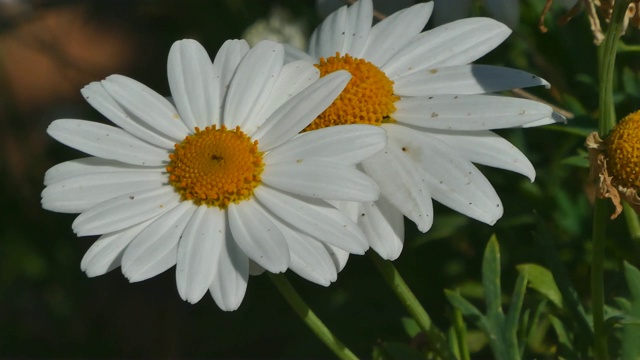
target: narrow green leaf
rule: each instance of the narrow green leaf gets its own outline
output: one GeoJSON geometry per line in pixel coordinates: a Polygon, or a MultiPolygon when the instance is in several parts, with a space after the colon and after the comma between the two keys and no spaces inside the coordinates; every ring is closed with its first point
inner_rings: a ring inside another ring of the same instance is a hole
{"type": "Polygon", "coordinates": [[[419,326],[416,321],[412,318],[408,317],[402,317],[401,320],[404,329],[406,334],[410,337],[412,338],[421,333],[421,330],[419,326]]]}
{"type": "Polygon", "coordinates": [[[525,328],[526,333],[525,338],[521,345],[522,347],[525,341],[531,348],[536,349],[542,348],[544,343],[547,331],[546,330],[546,325],[541,324],[540,320],[548,302],[549,301],[545,299],[539,303],[530,320],[528,325],[525,328]]]}
{"type": "Polygon", "coordinates": [[[505,326],[505,330],[510,333],[516,338],[518,326],[522,309],[527,283],[527,274],[520,273],[517,279],[514,289],[506,320],[505,326]]]}
{"type": "Polygon", "coordinates": [[[490,319],[499,321],[503,318],[503,314],[501,304],[500,265],[500,253],[497,238],[494,234],[489,241],[485,250],[482,266],[482,280],[484,288],[487,305],[487,315],[490,319]]]}
{"type": "Polygon", "coordinates": [[[451,304],[462,313],[462,315],[470,320],[477,326],[487,333],[491,335],[491,327],[485,316],[473,305],[457,293],[451,290],[445,289],[445,295],[451,304]]]}
{"type": "Polygon", "coordinates": [[[574,348],[574,345],[569,336],[566,330],[564,325],[558,318],[554,316],[549,314],[548,317],[553,328],[558,338],[558,349],[559,347],[558,355],[562,355],[562,358],[575,359],[579,358],[574,348]]]}
{"type": "Polygon", "coordinates": [[[454,309],[453,324],[453,329],[455,333],[455,336],[450,336],[451,344],[455,344],[454,352],[456,355],[457,359],[464,360],[470,360],[470,355],[468,343],[468,337],[466,325],[463,319],[461,311],[457,309],[454,309]]]}
{"type": "Polygon", "coordinates": [[[631,359],[640,359],[640,327],[637,320],[640,319],[640,272],[638,269],[627,262],[624,262],[624,271],[627,284],[631,294],[631,299],[627,314],[627,319],[623,322],[622,347],[622,359],[628,360],[631,359]]]}
{"type": "Polygon", "coordinates": [[[578,329],[576,341],[581,353],[586,356],[588,349],[593,340],[593,330],[578,296],[577,292],[571,282],[570,278],[565,269],[562,261],[557,253],[554,243],[549,234],[546,226],[539,215],[536,214],[537,226],[537,234],[536,238],[540,244],[548,262],[548,266],[553,276],[562,295],[563,299],[564,308],[568,310],[578,329]]]}
{"type": "MultiPolygon", "coordinates": [[[[518,344],[518,327],[527,285],[527,274],[520,273],[516,282],[504,327],[505,335],[509,337],[512,344],[518,344]]],[[[518,350],[522,358],[524,348],[520,346],[518,350]]]]}
{"type": "Polygon", "coordinates": [[[562,163],[566,165],[570,165],[583,168],[589,168],[589,162],[587,158],[583,155],[576,155],[565,158],[562,162],[562,163]]]}
{"type": "Polygon", "coordinates": [[[529,286],[542,294],[554,303],[558,308],[562,309],[563,305],[563,300],[562,295],[555,281],[551,272],[547,269],[536,264],[522,264],[517,266],[518,271],[522,274],[526,274],[529,281],[529,286]]]}

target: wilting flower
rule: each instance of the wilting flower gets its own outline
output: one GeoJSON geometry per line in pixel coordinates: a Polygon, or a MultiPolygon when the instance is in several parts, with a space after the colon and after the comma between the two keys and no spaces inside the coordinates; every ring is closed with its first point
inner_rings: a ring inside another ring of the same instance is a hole
{"type": "Polygon", "coordinates": [[[251,25],[243,32],[242,37],[252,46],[263,40],[271,40],[290,45],[301,49],[306,47],[306,30],[303,22],[299,20],[295,20],[288,11],[280,7],[274,7],[270,12],[267,18],[259,19],[251,25]]]}
{"type": "Polygon", "coordinates": [[[362,254],[369,248],[364,233],[345,215],[323,200],[375,201],[380,191],[371,179],[356,169],[355,164],[383,148],[385,140],[384,130],[368,126],[352,126],[297,135],[333,101],[349,81],[350,75],[345,70],[319,79],[318,70],[303,61],[284,64],[283,46],[266,40],[250,50],[245,41],[227,41],[212,62],[203,47],[191,39],[173,44],[168,58],[168,75],[173,103],[142,84],[124,76],[115,75],[86,87],[81,91],[89,103],[119,127],[89,121],[66,119],[53,121],[47,131],[56,140],[93,156],[59,164],[46,172],[42,203],[46,210],[79,214],[71,227],[80,236],[101,235],[84,256],[81,267],[90,276],[97,276],[120,266],[124,275],[132,282],[148,279],[176,265],[176,280],[179,293],[184,300],[195,303],[209,290],[217,304],[224,310],[236,310],[244,297],[251,265],[275,273],[289,269],[310,280],[325,286],[336,279],[338,263],[333,251],[362,254]]]}
{"type": "Polygon", "coordinates": [[[334,125],[363,123],[377,125],[386,130],[389,140],[384,150],[361,163],[362,169],[375,179],[381,189],[380,201],[357,204],[338,203],[340,207],[353,214],[366,234],[373,249],[386,259],[397,259],[403,246],[403,215],[414,221],[421,231],[427,232],[433,223],[432,198],[453,209],[485,223],[494,224],[503,214],[502,204],[491,184],[472,163],[487,165],[521,173],[533,180],[536,174],[533,166],[520,151],[504,139],[489,130],[502,128],[543,125],[555,122],[551,107],[537,102],[491,94],[510,89],[549,84],[539,77],[517,70],[493,66],[469,64],[499,45],[511,32],[505,25],[489,18],[473,18],[456,21],[421,33],[432,11],[433,3],[421,3],[393,14],[372,27],[372,5],[370,0],[362,0],[349,7],[342,7],[324,20],[311,36],[308,54],[286,47],[289,59],[301,59],[314,63],[323,76],[342,69],[350,71],[353,78],[336,101],[305,130],[319,129],[334,125]]]}
{"type": "Polygon", "coordinates": [[[615,219],[623,210],[621,199],[627,201],[636,212],[640,213],[640,198],[637,193],[640,188],[640,111],[631,114],[622,119],[612,130],[603,141],[596,131],[588,136],[585,144],[588,149],[591,168],[590,178],[598,180],[598,197],[603,198],[610,198],[616,209],[610,218],[615,219]]]}

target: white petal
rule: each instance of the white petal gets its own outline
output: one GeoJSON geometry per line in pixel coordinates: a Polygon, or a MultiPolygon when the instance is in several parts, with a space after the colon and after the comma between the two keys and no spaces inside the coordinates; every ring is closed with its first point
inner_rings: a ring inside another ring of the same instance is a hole
{"type": "Polygon", "coordinates": [[[223,122],[230,130],[239,125],[247,135],[252,136],[254,131],[266,118],[258,118],[260,112],[268,98],[277,80],[283,64],[284,52],[282,45],[269,41],[261,41],[243,57],[229,86],[223,116],[223,122]]]}
{"type": "Polygon", "coordinates": [[[363,211],[359,219],[358,224],[364,232],[371,247],[374,250],[384,259],[389,260],[394,260],[398,258],[403,248],[404,232],[404,218],[401,212],[384,197],[381,197],[378,201],[365,203],[362,204],[363,211]]]}
{"type": "Polygon", "coordinates": [[[320,129],[303,133],[275,148],[265,155],[265,161],[272,163],[302,159],[315,158],[333,161],[348,165],[355,165],[381,150],[386,145],[386,132],[381,127],[366,125],[339,125],[320,129]]]}
{"type": "Polygon", "coordinates": [[[431,68],[467,64],[476,60],[492,50],[506,39],[512,31],[506,26],[490,18],[468,18],[446,24],[425,32],[417,36],[407,45],[393,56],[382,68],[388,77],[393,80],[399,76],[408,74],[431,68]]]}
{"type": "Polygon", "coordinates": [[[421,3],[397,12],[386,18],[372,28],[369,34],[367,43],[361,54],[356,54],[353,56],[363,58],[379,67],[383,67],[389,60],[393,56],[413,39],[418,34],[423,30],[433,10],[433,2],[421,3]]]}
{"type": "Polygon", "coordinates": [[[91,246],[85,254],[81,262],[81,270],[85,272],[88,277],[95,277],[106,273],[120,266],[123,254],[126,248],[137,235],[153,221],[149,220],[132,227],[119,231],[103,235],[91,246]]]}
{"type": "Polygon", "coordinates": [[[534,101],[523,99],[489,95],[434,95],[436,96],[403,98],[396,103],[396,111],[392,116],[399,122],[425,128],[448,130],[481,130],[507,128],[520,126],[551,116],[552,110],[549,106],[534,101]]]}
{"type": "Polygon", "coordinates": [[[309,53],[312,57],[317,59],[335,56],[337,52],[342,51],[345,41],[347,26],[347,6],[345,5],[328,16],[313,32],[309,41],[309,53]]]}
{"type": "Polygon", "coordinates": [[[145,141],[162,148],[170,148],[174,146],[175,141],[158,131],[153,127],[148,124],[142,119],[127,111],[121,106],[109,95],[100,82],[92,82],[80,91],[86,100],[90,104],[103,115],[117,125],[131,134],[145,141]]]}
{"type": "Polygon", "coordinates": [[[310,63],[303,61],[295,61],[284,65],[281,71],[270,95],[261,112],[261,116],[268,117],[279,107],[294,96],[317,80],[320,75],[319,70],[310,63]]]}
{"type": "Polygon", "coordinates": [[[168,161],[168,151],[149,144],[133,136],[121,129],[107,125],[83,120],[62,119],[52,122],[47,129],[48,134],[64,144],[91,155],[135,165],[152,166],[165,165],[168,161]]]}
{"type": "Polygon", "coordinates": [[[394,79],[394,94],[402,96],[425,96],[443,94],[478,94],[495,92],[541,85],[549,87],[549,83],[539,77],[520,70],[488,65],[462,65],[446,67],[426,69],[406,75],[394,79]]]}
{"type": "Polygon", "coordinates": [[[363,201],[376,201],[379,194],[379,188],[373,180],[352,166],[340,164],[330,161],[315,159],[307,159],[299,161],[294,160],[275,164],[267,164],[262,175],[262,181],[266,184],[283,191],[305,196],[316,198],[332,200],[363,201]]]}
{"type": "Polygon", "coordinates": [[[558,123],[562,123],[565,124],[567,123],[567,119],[562,115],[556,112],[554,112],[548,117],[544,118],[528,123],[522,125],[524,128],[541,126],[546,125],[558,123]]]}
{"type": "Polygon", "coordinates": [[[177,248],[182,234],[190,218],[197,208],[191,203],[185,201],[159,217],[137,235],[127,248],[122,258],[122,272],[132,283],[145,280],[155,276],[167,270],[176,263],[177,248]]]}
{"type": "Polygon", "coordinates": [[[319,242],[308,236],[307,236],[285,226],[280,227],[286,239],[291,255],[290,269],[305,279],[320,285],[328,286],[337,279],[337,270],[329,251],[319,242]]]}
{"type": "Polygon", "coordinates": [[[125,109],[140,119],[148,126],[160,132],[176,142],[182,141],[184,137],[190,133],[191,129],[187,128],[174,107],[168,100],[143,84],[137,81],[121,75],[111,75],[101,82],[106,91],[125,109]]]}
{"type": "Polygon", "coordinates": [[[338,247],[352,253],[362,254],[369,248],[364,235],[354,222],[336,208],[320,200],[300,198],[293,195],[283,193],[265,186],[255,189],[254,195],[262,205],[290,226],[313,237],[318,240],[338,247]]]}
{"type": "Polygon", "coordinates": [[[172,186],[165,186],[154,189],[143,190],[116,197],[106,201],[102,202],[79,215],[75,220],[72,226],[73,230],[80,236],[96,235],[108,233],[120,230],[132,226],[168,211],[179,203],[180,199],[172,186]]]}
{"type": "Polygon", "coordinates": [[[322,77],[290,99],[272,113],[260,128],[259,127],[252,137],[259,141],[261,151],[266,151],[288,140],[297,134],[313,121],[313,120],[331,105],[351,79],[351,75],[346,71],[341,70],[322,77]]]}
{"type": "Polygon", "coordinates": [[[257,276],[260,275],[265,272],[265,269],[253,261],[254,260],[249,260],[249,275],[253,276],[257,276]]]}
{"type": "Polygon", "coordinates": [[[534,167],[523,153],[505,139],[494,133],[489,131],[457,131],[453,132],[445,131],[428,131],[431,135],[441,140],[447,144],[464,158],[474,163],[490,166],[516,172],[528,177],[533,183],[536,173],[534,167]]]}
{"type": "Polygon", "coordinates": [[[501,201],[490,183],[472,163],[461,156],[447,144],[426,133],[398,125],[386,126],[390,140],[389,143],[404,148],[406,156],[410,158],[416,168],[421,170],[429,186],[433,199],[467,216],[492,225],[503,215],[503,207],[501,201]]]}
{"type": "Polygon", "coordinates": [[[55,165],[46,172],[44,178],[44,185],[48,186],[54,183],[80,175],[100,173],[128,172],[132,171],[141,172],[160,172],[164,170],[164,167],[144,167],[122,163],[117,161],[95,157],[87,157],[68,161],[55,165]]]}
{"type": "MultiPolygon", "coordinates": [[[[403,150],[403,146],[390,136],[388,143],[384,150],[363,162],[362,166],[367,174],[374,178],[380,188],[383,195],[408,218],[415,223],[420,231],[425,232],[429,230],[433,222],[433,210],[430,192],[425,176],[416,169],[415,164],[403,150]]],[[[382,126],[389,132],[390,124],[386,124],[382,126]]]]}
{"type": "Polygon", "coordinates": [[[235,311],[240,305],[246,292],[249,275],[249,259],[232,238],[230,229],[227,226],[226,233],[226,238],[220,251],[220,256],[217,263],[217,268],[214,278],[210,287],[210,291],[215,302],[224,311],[235,311]]]}
{"type": "Polygon", "coordinates": [[[176,279],[178,291],[182,299],[191,303],[196,303],[202,298],[209,288],[213,280],[218,265],[216,260],[220,257],[220,252],[225,240],[226,217],[224,212],[218,208],[203,206],[199,206],[195,213],[191,218],[181,237],[177,252],[176,279]]]}
{"type": "MultiPolygon", "coordinates": [[[[232,78],[235,74],[240,62],[249,50],[249,46],[245,40],[226,40],[220,48],[213,62],[213,67],[214,77],[220,84],[219,103],[221,108],[215,110],[216,114],[222,114],[228,88],[232,78]]],[[[221,118],[215,118],[212,123],[219,126],[221,123],[221,118]]]]}
{"type": "Polygon", "coordinates": [[[228,215],[230,227],[235,241],[245,254],[251,259],[267,270],[273,273],[278,273],[283,272],[287,269],[290,260],[288,247],[282,233],[274,223],[272,218],[255,200],[251,199],[237,204],[231,204],[228,209],[228,215]]]}
{"type": "Polygon", "coordinates": [[[131,171],[110,173],[106,172],[86,174],[80,175],[60,181],[45,188],[42,193],[42,208],[52,211],[67,213],[80,213],[101,202],[115,197],[133,192],[161,187],[167,180],[167,176],[159,171],[154,172],[129,170],[131,171]]]}
{"type": "Polygon", "coordinates": [[[334,246],[328,244],[324,244],[331,257],[338,272],[342,271],[346,265],[349,257],[350,253],[334,246]]]}
{"type": "Polygon", "coordinates": [[[346,26],[344,36],[344,42],[342,48],[339,50],[341,54],[350,54],[356,56],[355,54],[360,54],[366,45],[371,27],[373,15],[373,6],[371,0],[362,0],[358,1],[347,9],[347,13],[346,26]]]}
{"type": "Polygon", "coordinates": [[[183,40],[175,42],[171,48],[168,59],[168,78],[172,96],[181,117],[190,130],[196,127],[203,129],[208,126],[216,123],[220,116],[221,101],[220,88],[220,79],[214,76],[212,63],[205,49],[196,40],[183,40]]]}
{"type": "Polygon", "coordinates": [[[285,53],[285,61],[286,63],[298,60],[302,60],[312,64],[318,61],[314,58],[308,54],[301,50],[291,45],[287,44],[283,44],[285,53]]]}

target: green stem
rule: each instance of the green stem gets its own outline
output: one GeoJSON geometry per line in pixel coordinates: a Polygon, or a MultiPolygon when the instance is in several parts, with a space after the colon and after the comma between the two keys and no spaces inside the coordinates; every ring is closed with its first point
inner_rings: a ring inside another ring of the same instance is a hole
{"type": "Polygon", "coordinates": [[[346,360],[350,360],[359,359],[347,347],[343,345],[313,312],[300,296],[287,279],[284,274],[275,275],[268,272],[269,277],[293,309],[310,328],[315,333],[317,337],[329,347],[338,358],[346,360]]]}
{"type": "MultiPolygon", "coordinates": [[[[613,97],[613,83],[618,40],[622,31],[624,16],[630,0],[618,0],[615,4],[607,33],[598,53],[599,57],[600,96],[599,101],[600,114],[599,125],[599,134],[604,138],[615,125],[616,119],[613,97]]],[[[591,271],[591,276],[594,334],[594,358],[599,359],[608,359],[607,344],[607,338],[604,321],[604,289],[603,270],[606,230],[606,223],[609,212],[605,200],[598,199],[595,204],[593,226],[593,253],[591,271]]]]}
{"type": "Polygon", "coordinates": [[[640,52],[640,46],[638,45],[631,45],[627,44],[620,40],[618,44],[618,48],[617,49],[618,53],[627,52],[640,52]]]}
{"type": "Polygon", "coordinates": [[[399,299],[402,304],[415,320],[428,340],[429,344],[435,353],[442,359],[454,359],[445,336],[433,323],[431,319],[401,276],[391,261],[384,260],[378,254],[373,251],[369,251],[370,256],[378,270],[399,299]]]}

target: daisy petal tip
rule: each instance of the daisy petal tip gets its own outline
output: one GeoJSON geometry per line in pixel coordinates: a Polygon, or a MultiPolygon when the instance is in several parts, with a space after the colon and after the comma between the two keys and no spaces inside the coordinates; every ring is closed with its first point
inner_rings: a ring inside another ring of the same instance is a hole
{"type": "Polygon", "coordinates": [[[434,6],[434,1],[428,1],[430,2],[418,3],[411,8],[417,12],[421,12],[420,16],[429,18],[431,16],[434,6]]]}
{"type": "Polygon", "coordinates": [[[204,296],[205,292],[206,294],[206,288],[204,292],[200,291],[198,292],[192,291],[188,293],[180,292],[180,297],[185,301],[191,304],[195,304],[199,302],[204,296]]]}
{"type": "Polygon", "coordinates": [[[554,111],[551,116],[552,119],[557,123],[567,124],[568,120],[566,117],[559,113],[554,111]]]}
{"type": "Polygon", "coordinates": [[[336,86],[340,86],[344,87],[348,84],[352,77],[351,73],[349,71],[343,70],[338,70],[324,77],[331,77],[332,80],[336,82],[336,86]]]}

